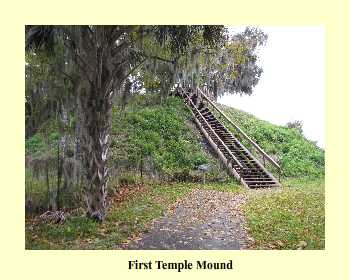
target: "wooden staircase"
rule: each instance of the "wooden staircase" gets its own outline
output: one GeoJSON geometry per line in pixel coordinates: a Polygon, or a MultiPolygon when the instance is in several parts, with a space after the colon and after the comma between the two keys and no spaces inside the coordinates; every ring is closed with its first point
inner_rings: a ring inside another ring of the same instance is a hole
{"type": "Polygon", "coordinates": [[[220,159],[227,168],[229,172],[241,182],[245,186],[249,188],[263,188],[280,186],[279,182],[252,154],[219,120],[208,107],[212,104],[213,110],[217,111],[222,115],[229,120],[229,122],[237,128],[238,132],[242,133],[245,138],[252,142],[252,145],[262,154],[265,164],[265,159],[270,162],[280,171],[280,166],[270,157],[235,124],[230,121],[226,116],[200,89],[193,90],[191,89],[185,90],[179,87],[174,95],[181,96],[192,113],[195,121],[201,131],[218,155],[220,159]],[[204,104],[206,100],[207,105],[204,104]]]}

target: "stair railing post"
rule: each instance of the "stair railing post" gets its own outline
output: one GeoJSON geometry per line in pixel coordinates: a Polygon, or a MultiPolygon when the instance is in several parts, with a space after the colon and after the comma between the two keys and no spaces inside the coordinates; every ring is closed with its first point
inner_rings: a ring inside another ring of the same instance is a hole
{"type": "Polygon", "coordinates": [[[278,170],[278,176],[279,178],[278,180],[281,184],[281,180],[282,170],[281,165],[280,168],[278,170]]]}
{"type": "Polygon", "coordinates": [[[199,105],[202,100],[202,96],[199,90],[198,89],[198,85],[196,88],[196,93],[198,97],[197,100],[197,107],[199,105]]]}
{"type": "Polygon", "coordinates": [[[198,107],[202,100],[202,96],[199,91],[198,88],[199,87],[196,87],[197,101],[197,105],[196,103],[197,107],[198,107]]]}
{"type": "Polygon", "coordinates": [[[281,179],[281,171],[280,168],[278,173],[279,175],[279,182],[281,182],[280,177],[281,179]]]}

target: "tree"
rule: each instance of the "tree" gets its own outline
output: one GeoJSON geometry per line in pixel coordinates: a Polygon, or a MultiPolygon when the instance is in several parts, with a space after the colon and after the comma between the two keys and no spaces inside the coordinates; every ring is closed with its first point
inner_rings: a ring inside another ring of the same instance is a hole
{"type": "Polygon", "coordinates": [[[172,45],[168,43],[167,48],[157,49],[157,47],[150,48],[153,52],[153,56],[160,55],[168,60],[158,60],[151,61],[143,67],[145,71],[143,77],[147,84],[157,88],[160,93],[168,91],[175,83],[193,87],[199,86],[203,87],[213,94],[215,99],[225,92],[231,94],[252,94],[253,87],[257,84],[262,73],[262,69],[257,64],[257,58],[256,49],[266,43],[267,35],[257,28],[248,28],[244,32],[236,34],[230,37],[224,31],[220,33],[220,40],[216,40],[216,44],[208,44],[202,36],[193,36],[189,42],[187,48],[176,55],[171,51],[172,45]]]}
{"type": "Polygon", "coordinates": [[[262,69],[256,64],[257,60],[256,48],[266,43],[267,35],[257,28],[248,28],[243,32],[232,36],[231,38],[227,37],[222,46],[218,48],[213,48],[199,43],[193,45],[191,51],[186,56],[182,57],[180,62],[181,68],[180,73],[181,79],[185,84],[200,85],[204,87],[213,94],[215,99],[225,92],[231,94],[237,93],[250,95],[254,86],[257,84],[262,73],[262,69]]]}
{"type": "Polygon", "coordinates": [[[296,120],[296,121],[289,122],[285,125],[289,128],[291,128],[296,129],[301,135],[303,132],[303,125],[302,121],[300,121],[296,120]]]}
{"type": "Polygon", "coordinates": [[[46,52],[40,52],[36,53],[32,51],[26,52],[26,89],[25,93],[26,119],[26,137],[33,135],[39,129],[43,133],[48,151],[35,160],[41,161],[47,165],[43,168],[46,168],[47,186],[49,186],[48,166],[52,164],[48,161],[53,161],[55,155],[49,151],[51,144],[49,140],[50,136],[44,128],[49,126],[53,119],[59,130],[59,138],[56,144],[57,150],[57,160],[54,161],[57,163],[57,192],[51,192],[49,208],[55,209],[60,207],[60,190],[62,175],[64,186],[71,180],[62,173],[62,168],[65,164],[68,144],[68,132],[71,113],[74,109],[72,96],[67,93],[71,91],[72,85],[62,73],[62,71],[71,72],[69,68],[68,62],[67,52],[59,40],[55,45],[53,55],[46,52]]]}
{"type": "Polygon", "coordinates": [[[62,71],[70,80],[74,87],[73,95],[77,96],[81,109],[81,131],[82,137],[81,145],[82,157],[86,178],[85,194],[87,205],[87,215],[99,221],[103,221],[106,216],[106,204],[108,173],[106,164],[108,155],[109,139],[109,134],[111,123],[112,101],[116,93],[120,91],[125,80],[149,58],[162,60],[158,57],[150,57],[144,50],[142,46],[143,38],[151,36],[161,45],[168,44],[172,53],[179,54],[184,52],[192,40],[200,34],[205,42],[212,44],[220,40],[222,26],[26,26],[26,47],[31,48],[53,50],[57,42],[61,41],[69,52],[75,70],[73,74],[62,71]]]}

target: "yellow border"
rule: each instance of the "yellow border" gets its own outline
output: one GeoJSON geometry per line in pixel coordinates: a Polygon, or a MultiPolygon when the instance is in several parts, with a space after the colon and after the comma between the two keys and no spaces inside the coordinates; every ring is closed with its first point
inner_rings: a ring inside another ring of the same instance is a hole
{"type": "Polygon", "coordinates": [[[212,1],[208,3],[201,1],[118,1],[72,1],[63,0],[54,2],[50,1],[2,2],[0,58],[1,68],[1,167],[1,254],[4,259],[1,263],[0,275],[5,279],[97,279],[108,276],[112,279],[141,277],[156,279],[166,278],[220,277],[231,279],[314,279],[342,278],[348,274],[347,255],[349,231],[349,185],[347,176],[349,163],[345,160],[350,157],[347,147],[349,140],[349,93],[344,86],[349,80],[349,8],[346,1],[260,1],[256,0],[244,1],[212,1]],[[327,94],[326,181],[326,251],[141,251],[24,251],[24,81],[24,24],[103,24],[157,24],[164,23],[199,24],[262,25],[326,25],[326,90],[327,94]],[[161,259],[170,261],[206,259],[211,260],[220,260],[233,259],[235,268],[231,271],[193,271],[177,273],[170,271],[127,271],[127,261],[136,258],[140,260],[161,259]]]}

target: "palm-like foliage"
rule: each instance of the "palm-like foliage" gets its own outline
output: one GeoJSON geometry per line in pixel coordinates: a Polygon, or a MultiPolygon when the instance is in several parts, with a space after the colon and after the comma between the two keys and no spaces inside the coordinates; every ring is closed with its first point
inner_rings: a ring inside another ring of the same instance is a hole
{"type": "Polygon", "coordinates": [[[68,78],[73,85],[72,95],[77,98],[81,113],[82,137],[81,141],[82,157],[87,183],[85,187],[87,206],[87,214],[91,217],[103,222],[106,215],[106,203],[108,172],[106,164],[109,144],[109,133],[111,124],[112,100],[115,95],[122,87],[127,77],[144,62],[150,58],[168,62],[170,61],[155,55],[149,56],[140,42],[146,37],[154,38],[156,44],[169,47],[173,58],[184,52],[191,41],[201,36],[206,43],[214,45],[220,41],[224,33],[224,28],[220,26],[26,26],[26,49],[33,49],[51,54],[55,53],[57,44],[61,44],[65,47],[66,53],[62,62],[65,66],[68,62],[72,64],[70,71],[66,71],[65,67],[59,67],[58,71],[68,78]]]}

